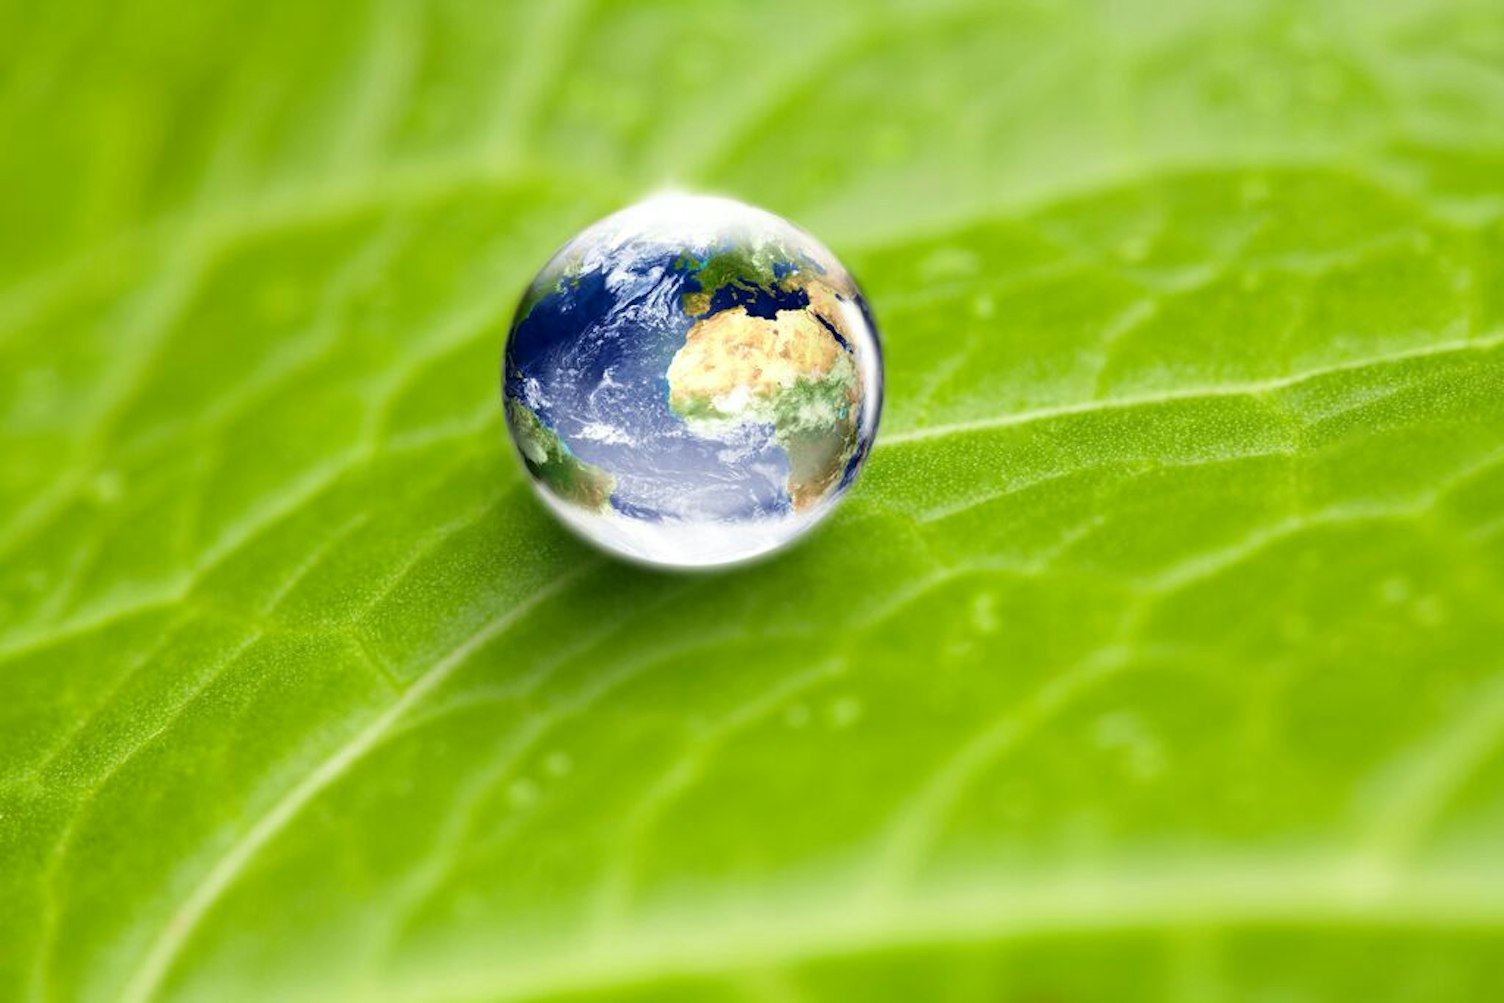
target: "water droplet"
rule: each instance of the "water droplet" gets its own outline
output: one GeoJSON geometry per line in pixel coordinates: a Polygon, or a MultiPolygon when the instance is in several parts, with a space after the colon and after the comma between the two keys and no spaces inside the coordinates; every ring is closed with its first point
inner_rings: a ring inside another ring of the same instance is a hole
{"type": "Polygon", "coordinates": [[[1118,249],[1118,253],[1121,259],[1129,263],[1139,263],[1147,258],[1151,245],[1150,238],[1144,234],[1135,234],[1120,242],[1118,249]]]}
{"type": "Polygon", "coordinates": [[[1394,576],[1385,580],[1380,587],[1380,595],[1383,601],[1390,604],[1397,604],[1402,602],[1411,595],[1412,589],[1409,581],[1402,576],[1394,576]]]}
{"type": "Polygon", "coordinates": [[[846,729],[859,721],[863,713],[863,708],[861,702],[855,698],[847,696],[836,699],[831,704],[829,710],[829,717],[831,725],[837,729],[846,729]]]}
{"type": "Polygon", "coordinates": [[[875,434],[882,394],[881,353],[867,306],[854,280],[837,259],[808,234],[776,216],[730,199],[676,195],[650,199],[600,221],[574,238],[546,264],[523,297],[508,337],[503,367],[503,399],[511,437],[540,497],[569,528],[608,551],[647,563],[676,567],[705,567],[738,562],[771,552],[806,532],[830,512],[858,474],[875,434]]]}
{"type": "Polygon", "coordinates": [[[123,490],[123,479],[117,470],[104,470],[96,474],[90,483],[90,490],[96,501],[102,505],[110,505],[119,499],[123,490]]]}
{"type": "Polygon", "coordinates": [[[997,598],[992,592],[983,592],[974,597],[972,603],[972,623],[981,634],[990,634],[995,633],[999,625],[997,615],[997,598]]]}
{"type": "Polygon", "coordinates": [[[971,657],[977,649],[976,643],[969,637],[959,636],[950,639],[946,644],[944,650],[946,657],[952,661],[963,661],[971,657]]]}
{"type": "Polygon", "coordinates": [[[1120,752],[1124,770],[1134,780],[1145,782],[1153,779],[1163,772],[1165,761],[1164,750],[1140,717],[1130,712],[1119,711],[1103,715],[1096,723],[1095,736],[1097,744],[1103,749],[1120,752]]]}
{"type": "Polygon", "coordinates": [[[1448,617],[1447,605],[1440,596],[1428,595],[1417,599],[1414,605],[1414,615],[1417,622],[1427,627],[1435,627],[1445,622],[1448,617]]]}
{"type": "Polygon", "coordinates": [[[973,252],[967,249],[955,246],[945,246],[929,252],[922,260],[919,266],[919,273],[922,278],[928,281],[962,278],[976,274],[980,270],[981,264],[979,257],[973,252]]]}
{"type": "Polygon", "coordinates": [[[530,807],[538,799],[538,790],[536,784],[530,780],[523,778],[515,781],[508,787],[508,798],[513,806],[520,809],[530,807]]]}

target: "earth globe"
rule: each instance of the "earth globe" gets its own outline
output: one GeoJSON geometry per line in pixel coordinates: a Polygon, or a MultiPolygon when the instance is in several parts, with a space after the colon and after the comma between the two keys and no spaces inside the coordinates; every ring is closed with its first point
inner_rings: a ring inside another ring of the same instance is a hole
{"type": "Polygon", "coordinates": [[[678,568],[715,567],[763,556],[804,534],[830,513],[857,476],[874,441],[882,400],[882,359],[875,326],[857,283],[830,251],[804,231],[776,215],[728,198],[670,194],[642,201],[583,230],[552,257],[526,290],[509,331],[503,361],[503,402],[510,433],[531,480],[546,505],[574,532],[612,553],[644,563],[678,568]]]}

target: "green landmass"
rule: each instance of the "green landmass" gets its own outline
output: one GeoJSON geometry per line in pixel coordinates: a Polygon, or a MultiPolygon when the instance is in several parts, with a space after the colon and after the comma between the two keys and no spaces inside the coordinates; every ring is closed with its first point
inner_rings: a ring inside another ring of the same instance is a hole
{"type": "Polygon", "coordinates": [[[534,280],[525,291],[516,311],[513,326],[519,325],[526,320],[538,303],[551,295],[563,293],[579,284],[581,260],[577,254],[571,254],[566,260],[550,264],[534,280]]]}
{"type": "Polygon", "coordinates": [[[773,266],[775,262],[788,260],[788,256],[775,244],[736,243],[713,251],[694,273],[699,289],[685,292],[681,298],[686,315],[697,317],[705,315],[717,291],[729,285],[745,289],[768,288],[774,283],[773,266]]]}
{"type": "Polygon", "coordinates": [[[822,498],[839,478],[855,445],[856,431],[855,407],[852,400],[855,377],[854,369],[848,362],[820,380],[801,380],[775,395],[770,401],[775,440],[785,451],[789,459],[788,489],[796,509],[802,509],[822,498]]]}
{"type": "Polygon", "coordinates": [[[784,450],[789,460],[788,488],[795,511],[801,511],[823,498],[839,479],[851,454],[854,442],[851,425],[837,425],[822,429],[802,428],[786,431],[775,429],[775,439],[784,450]]]}
{"type": "Polygon", "coordinates": [[[829,374],[814,380],[801,379],[791,386],[778,392],[770,400],[774,423],[780,428],[790,430],[837,427],[850,420],[852,412],[851,398],[855,381],[855,369],[844,356],[837,356],[844,364],[838,364],[829,374]]]}
{"type": "Polygon", "coordinates": [[[696,394],[671,398],[671,408],[690,425],[712,434],[718,425],[752,420],[772,424],[774,440],[787,454],[790,465],[787,486],[796,510],[802,510],[819,501],[839,478],[856,443],[855,369],[844,354],[835,368],[818,379],[801,379],[766,396],[756,396],[745,408],[734,414],[717,409],[714,396],[696,394]]]}
{"type": "Polygon", "coordinates": [[[587,509],[602,511],[607,508],[616,482],[612,475],[576,457],[554,431],[546,427],[529,408],[514,399],[507,402],[507,415],[520,451],[529,470],[558,497],[587,509]]]}
{"type": "Polygon", "coordinates": [[[670,408],[688,424],[724,421],[734,417],[723,412],[716,408],[711,397],[697,395],[686,397],[670,397],[670,408]]]}

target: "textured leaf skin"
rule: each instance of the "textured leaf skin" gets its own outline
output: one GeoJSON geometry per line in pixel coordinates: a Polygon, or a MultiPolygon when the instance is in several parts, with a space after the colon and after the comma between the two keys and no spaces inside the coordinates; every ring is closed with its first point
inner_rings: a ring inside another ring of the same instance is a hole
{"type": "Polygon", "coordinates": [[[0,815],[0,1000],[1132,1001],[1478,1001],[1504,987],[1504,7],[1482,0],[1385,4],[771,4],[150,3],[105,9],[8,2],[0,12],[0,815]],[[538,263],[586,221],[668,183],[731,193],[803,223],[861,278],[886,336],[889,406],[869,468],[831,524],[786,556],[720,576],[661,576],[601,559],[558,529],[531,499],[505,440],[495,372],[510,310],[538,263]]]}

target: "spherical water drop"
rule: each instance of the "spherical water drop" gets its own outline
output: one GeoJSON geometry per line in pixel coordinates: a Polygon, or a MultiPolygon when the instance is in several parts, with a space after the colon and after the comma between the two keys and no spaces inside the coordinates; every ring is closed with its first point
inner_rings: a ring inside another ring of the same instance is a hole
{"type": "Polygon", "coordinates": [[[800,536],[827,515],[858,475],[875,435],[883,394],[879,340],[864,299],[847,269],[813,237],[777,216],[727,198],[676,195],[653,198],[602,220],[576,236],[545,265],[522,298],[507,341],[503,366],[503,395],[508,425],[527,472],[549,508],[571,529],[608,551],[646,563],[677,567],[704,567],[740,562],[769,552],[800,536]]]}

